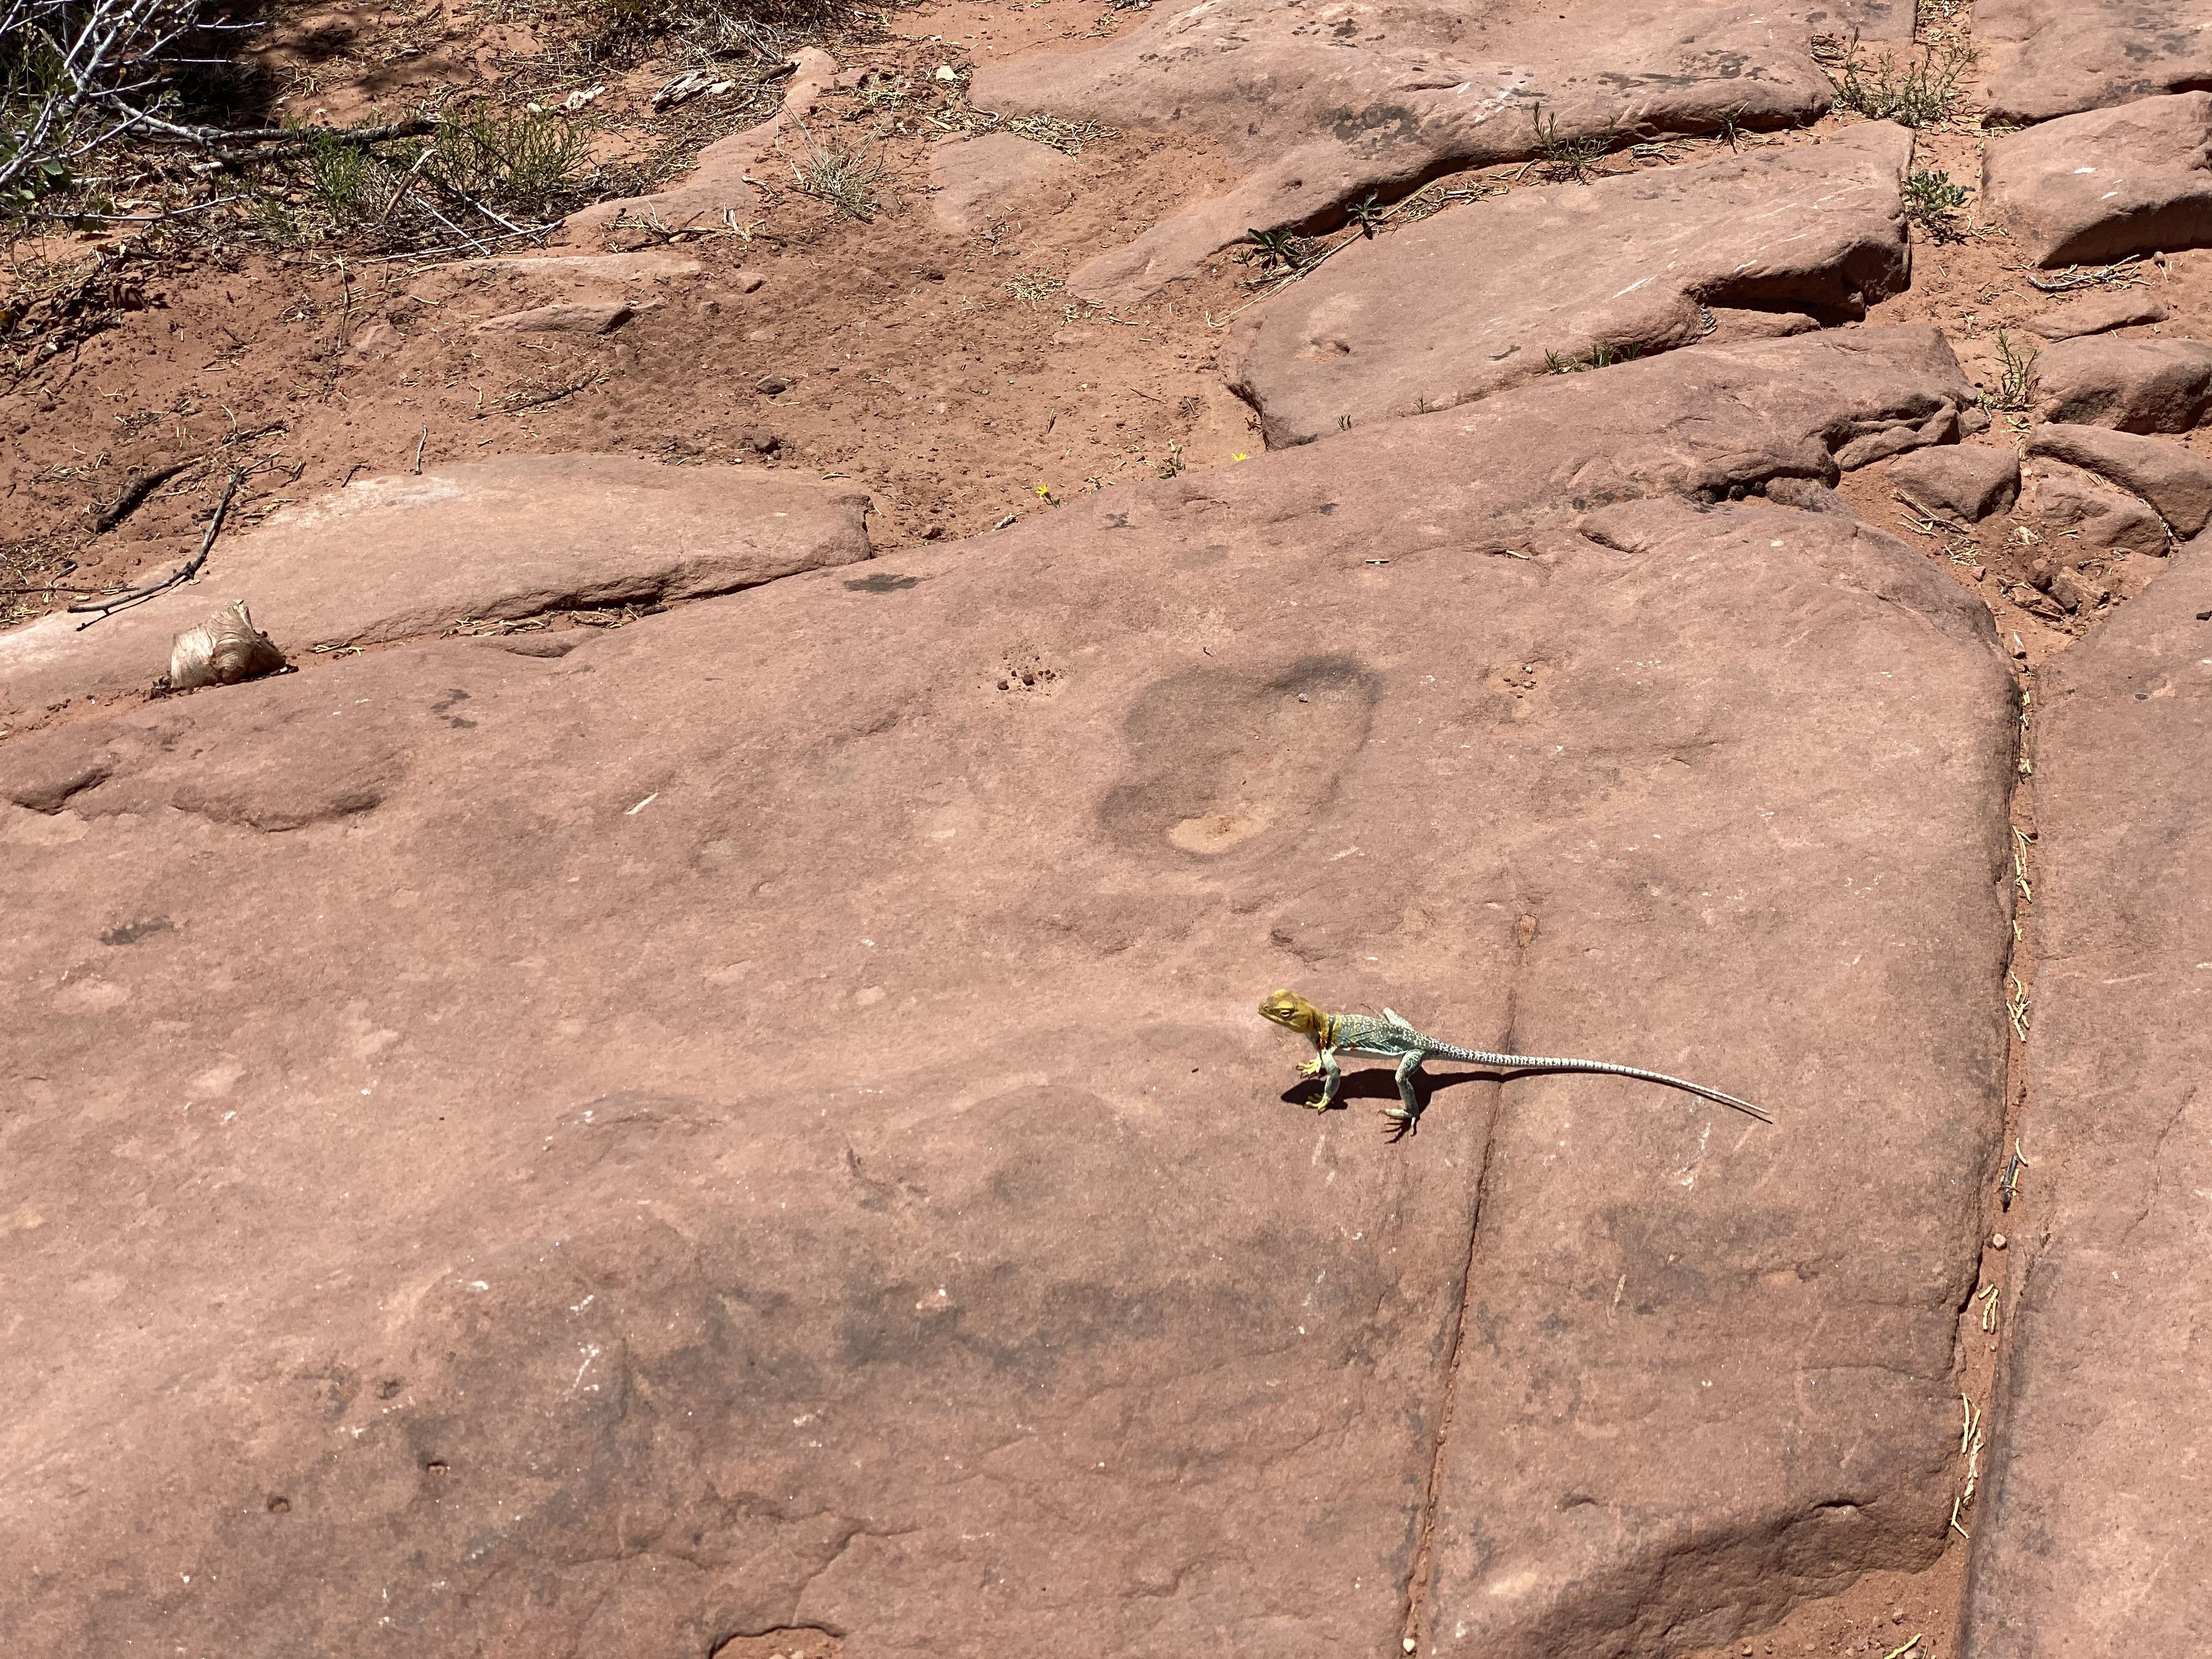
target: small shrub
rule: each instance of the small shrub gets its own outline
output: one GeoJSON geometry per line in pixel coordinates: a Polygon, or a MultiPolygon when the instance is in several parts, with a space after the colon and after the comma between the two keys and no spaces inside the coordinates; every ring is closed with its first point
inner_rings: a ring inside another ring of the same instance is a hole
{"type": "Polygon", "coordinates": [[[1856,33],[1838,65],[1837,103],[1874,119],[1889,119],[1912,130],[1934,125],[1950,117],[1963,96],[1959,82],[1978,59],[1974,49],[1960,41],[1924,46],[1918,63],[1902,62],[1887,50],[1870,65],[1863,57],[1856,33]]]}
{"type": "Polygon", "coordinates": [[[794,122],[800,137],[800,155],[790,161],[797,191],[827,203],[843,216],[867,222],[885,206],[876,193],[884,169],[879,158],[871,157],[863,146],[847,147],[817,143],[802,124],[794,122]]]}
{"type": "Polygon", "coordinates": [[[1915,168],[1907,173],[1901,187],[1906,216],[1940,240],[1954,238],[1959,234],[1948,223],[1948,216],[1965,204],[1970,192],[1966,187],[1952,184],[1947,171],[1915,168]]]}
{"type": "Polygon", "coordinates": [[[2032,347],[2015,350],[2005,332],[2000,330],[1995,337],[2001,363],[1999,383],[1994,392],[1984,394],[1985,406],[1996,410],[2017,410],[2027,409],[2032,402],[2035,386],[2034,366],[2038,354],[2032,347]]]}
{"type": "Polygon", "coordinates": [[[383,203],[371,201],[384,172],[362,145],[323,137],[318,141],[307,156],[307,190],[314,200],[337,225],[344,228],[372,216],[383,203]]]}
{"type": "Polygon", "coordinates": [[[584,132],[550,115],[524,111],[508,114],[486,110],[465,119],[442,121],[431,140],[432,153],[422,170],[434,185],[466,201],[538,216],[557,197],[577,186],[590,140],[584,132]]]}

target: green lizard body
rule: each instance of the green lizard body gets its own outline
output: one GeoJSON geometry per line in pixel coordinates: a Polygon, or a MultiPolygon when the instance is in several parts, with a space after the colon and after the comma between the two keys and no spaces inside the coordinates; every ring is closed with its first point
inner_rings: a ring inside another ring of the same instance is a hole
{"type": "Polygon", "coordinates": [[[1413,1083],[1425,1060],[1432,1057],[1510,1071],[1583,1072],[1622,1076],[1677,1088],[1771,1123],[1770,1114],[1748,1102],[1678,1078],[1628,1066],[1577,1059],[1538,1057],[1466,1048],[1428,1037],[1389,1008],[1380,1016],[1328,1013],[1294,992],[1279,989],[1261,1004],[1259,1012],[1270,1020],[1309,1036],[1316,1044],[1316,1058],[1300,1066],[1302,1074],[1323,1076],[1323,1089],[1313,1109],[1325,1111],[1334,1101],[1341,1082],[1338,1054],[1349,1053],[1397,1059],[1396,1080],[1403,1107],[1382,1114],[1395,1122],[1400,1137],[1416,1128],[1422,1109],[1413,1083]]]}

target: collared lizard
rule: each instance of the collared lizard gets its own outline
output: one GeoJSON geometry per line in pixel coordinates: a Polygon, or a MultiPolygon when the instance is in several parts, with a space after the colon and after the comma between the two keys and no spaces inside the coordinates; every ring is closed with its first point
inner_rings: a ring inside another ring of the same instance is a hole
{"type": "Polygon", "coordinates": [[[1668,1075],[1618,1064],[1573,1059],[1537,1057],[1464,1048],[1425,1036],[1387,1007],[1381,1016],[1327,1013],[1296,993],[1285,989],[1274,992],[1260,1005],[1259,1012],[1268,1019],[1311,1037],[1318,1056],[1299,1066],[1303,1076],[1322,1075],[1325,1080],[1320,1098],[1310,1103],[1315,1110],[1326,1110],[1334,1101],[1341,1081],[1337,1054],[1346,1052],[1397,1059],[1396,1079],[1403,1106],[1382,1114],[1397,1123],[1394,1139],[1416,1129],[1422,1109],[1413,1082],[1425,1060],[1434,1056],[1509,1071],[1585,1072],[1621,1076],[1669,1085],[1772,1122],[1770,1114],[1747,1101],[1668,1075]]]}

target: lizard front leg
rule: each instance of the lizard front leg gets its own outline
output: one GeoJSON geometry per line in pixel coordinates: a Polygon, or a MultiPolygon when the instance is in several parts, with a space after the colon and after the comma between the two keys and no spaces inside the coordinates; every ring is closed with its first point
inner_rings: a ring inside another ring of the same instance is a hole
{"type": "Polygon", "coordinates": [[[1329,1109],[1334,1101],[1340,1085],[1340,1067],[1334,1048],[1324,1048],[1319,1050],[1316,1061],[1308,1063],[1308,1075],[1317,1070],[1325,1080],[1320,1097],[1310,1103],[1313,1110],[1324,1111],[1329,1109]]]}
{"type": "Polygon", "coordinates": [[[1402,1055],[1396,1069],[1396,1081],[1402,1104],[1401,1109],[1384,1111],[1382,1115],[1396,1125],[1394,1139],[1415,1132],[1423,1109],[1415,1089],[1414,1079],[1419,1074],[1425,1057],[1422,1052],[1416,1050],[1402,1055]]]}

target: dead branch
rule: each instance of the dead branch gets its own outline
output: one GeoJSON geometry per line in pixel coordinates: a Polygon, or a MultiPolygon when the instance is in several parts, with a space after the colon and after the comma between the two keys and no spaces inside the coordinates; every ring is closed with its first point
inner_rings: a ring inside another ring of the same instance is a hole
{"type": "Polygon", "coordinates": [[[70,605],[70,614],[94,613],[77,628],[82,632],[115,611],[140,603],[193,577],[204,562],[223,525],[234,497],[246,474],[244,469],[234,468],[205,532],[199,550],[190,560],[155,583],[94,603],[70,605]]]}

